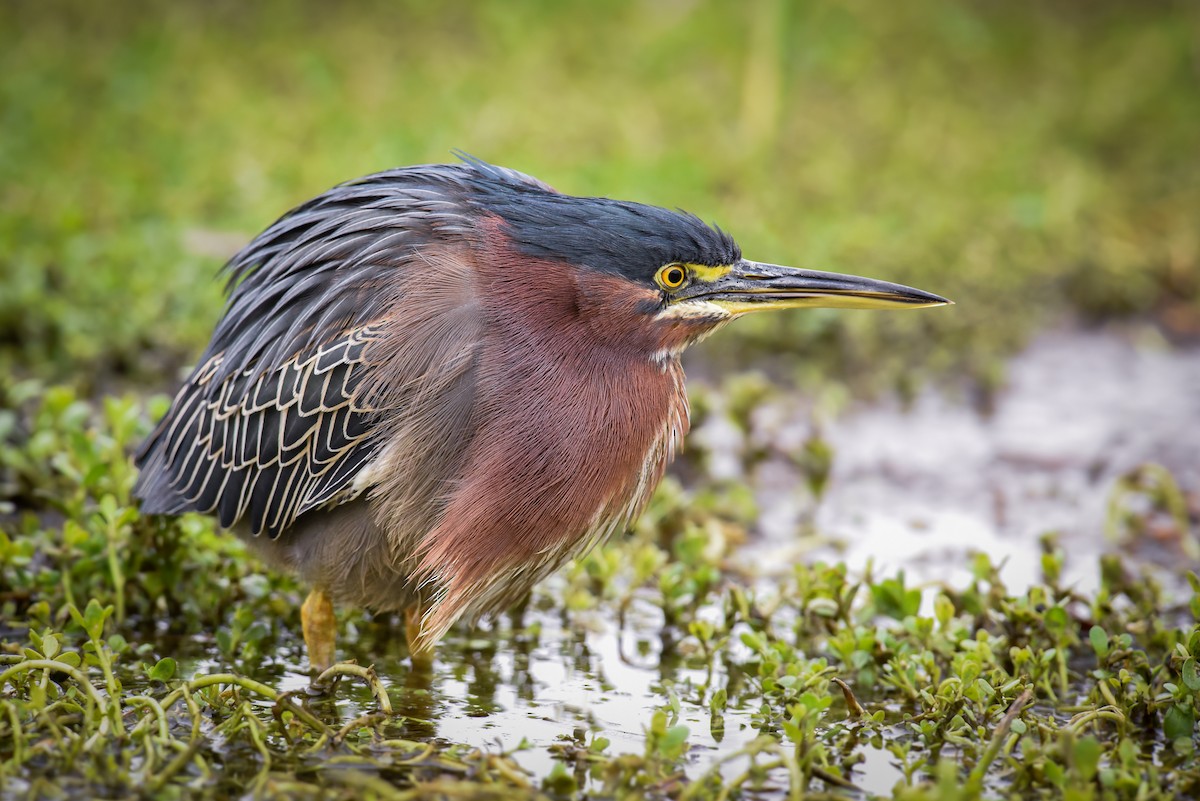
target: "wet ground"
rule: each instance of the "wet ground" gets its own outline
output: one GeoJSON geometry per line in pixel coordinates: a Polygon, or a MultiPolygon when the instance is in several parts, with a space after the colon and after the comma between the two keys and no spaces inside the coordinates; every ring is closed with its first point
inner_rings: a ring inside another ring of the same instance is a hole
{"type": "MultiPolygon", "coordinates": [[[[1172,350],[1148,337],[1140,341],[1119,333],[1062,332],[1044,335],[1011,363],[1007,385],[987,415],[943,394],[928,391],[905,410],[893,402],[862,407],[826,424],[825,433],[835,455],[828,491],[814,511],[800,471],[787,459],[768,459],[753,472],[762,515],[760,529],[737,554],[747,564],[785,569],[798,559],[844,559],[857,571],[872,561],[883,570],[903,568],[919,583],[967,584],[971,552],[988,552],[1012,587],[1030,584],[1040,576],[1039,537],[1051,529],[1060,532],[1059,545],[1068,552],[1068,580],[1087,590],[1096,584],[1096,555],[1113,548],[1138,562],[1165,565],[1164,576],[1190,565],[1179,531],[1135,545],[1103,537],[1115,480],[1147,462],[1164,464],[1193,496],[1200,485],[1200,350],[1172,350]]],[[[705,671],[686,667],[686,657],[664,632],[658,607],[634,603],[621,630],[609,615],[573,616],[574,628],[567,631],[557,610],[533,608],[525,619],[542,627],[537,638],[513,637],[507,618],[497,623],[499,637],[488,638],[456,633],[443,643],[433,672],[415,675],[385,623],[343,635],[351,657],[376,665],[405,716],[402,736],[512,749],[529,744],[517,759],[536,775],[546,775],[554,764],[550,748],[602,734],[612,741],[607,753],[641,752],[651,711],[662,706],[669,690],[682,700],[680,721],[691,729],[689,758],[698,772],[758,734],[732,692],[724,732],[711,733],[709,713],[693,689],[705,683],[705,671]]],[[[751,437],[771,438],[781,451],[796,450],[811,432],[810,413],[775,401],[757,412],[751,437]]],[[[850,778],[869,791],[886,793],[902,775],[886,750],[868,751],[866,760],[850,778]]],[[[276,658],[277,687],[302,691],[308,683],[299,651],[276,658]]],[[[366,688],[357,694],[340,692],[335,713],[344,721],[372,707],[366,688]]],[[[719,414],[694,434],[711,445],[736,436],[719,414]]],[[[221,666],[196,660],[184,672],[217,670],[221,666]]]]}
{"type": "MultiPolygon", "coordinates": [[[[891,401],[860,408],[826,424],[824,433],[835,453],[829,488],[813,516],[811,499],[794,491],[801,478],[787,460],[775,460],[760,470],[757,496],[761,506],[764,541],[781,549],[816,549],[804,558],[838,558],[859,569],[870,560],[885,571],[903,567],[916,580],[961,585],[970,580],[969,553],[980,551],[1005,564],[1002,574],[1010,587],[1021,588],[1040,578],[1040,536],[1054,531],[1069,555],[1068,576],[1082,591],[1096,588],[1098,553],[1120,547],[1132,559],[1180,568],[1180,532],[1163,523],[1153,537],[1133,543],[1105,536],[1116,481],[1148,463],[1166,466],[1195,507],[1200,491],[1200,349],[1171,349],[1150,330],[1140,333],[1062,331],[1041,336],[1009,364],[1007,382],[988,413],[936,391],[926,391],[907,409],[891,401]],[[811,517],[822,539],[796,544],[796,534],[811,517]]],[[[811,429],[807,419],[790,419],[785,408],[764,410],[782,450],[798,448],[811,429]]]]}

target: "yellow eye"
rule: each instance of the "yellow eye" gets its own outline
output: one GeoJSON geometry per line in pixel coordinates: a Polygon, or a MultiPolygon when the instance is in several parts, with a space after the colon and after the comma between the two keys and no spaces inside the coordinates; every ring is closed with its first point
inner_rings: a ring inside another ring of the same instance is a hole
{"type": "Polygon", "coordinates": [[[668,264],[657,271],[655,278],[657,284],[664,289],[669,290],[674,290],[683,286],[687,279],[687,273],[684,267],[679,264],[668,264]]]}

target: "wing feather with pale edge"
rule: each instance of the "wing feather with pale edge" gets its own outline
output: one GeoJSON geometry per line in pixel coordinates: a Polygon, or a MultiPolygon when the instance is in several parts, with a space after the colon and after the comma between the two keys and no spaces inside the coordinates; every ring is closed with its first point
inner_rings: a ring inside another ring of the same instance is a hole
{"type": "Polygon", "coordinates": [[[149,512],[176,513],[191,510],[214,513],[224,527],[246,518],[254,532],[280,532],[307,510],[353,497],[353,479],[374,454],[377,447],[370,440],[372,410],[358,396],[369,348],[380,336],[378,329],[368,324],[345,333],[314,352],[294,356],[269,373],[248,369],[217,379],[223,358],[219,353],[202,366],[177,395],[173,411],[157,434],[158,448],[143,467],[143,478],[168,477],[169,492],[152,492],[154,481],[140,481],[139,491],[149,512]]]}

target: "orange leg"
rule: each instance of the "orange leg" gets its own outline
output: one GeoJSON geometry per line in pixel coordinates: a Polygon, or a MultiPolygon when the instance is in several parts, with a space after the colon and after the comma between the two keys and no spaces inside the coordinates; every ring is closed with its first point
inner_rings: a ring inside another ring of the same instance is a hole
{"type": "Polygon", "coordinates": [[[406,637],[413,666],[425,670],[431,669],[433,660],[433,651],[431,646],[422,647],[418,645],[422,626],[422,618],[426,610],[419,605],[409,607],[404,611],[405,629],[406,637]]]}
{"type": "Polygon", "coordinates": [[[302,624],[311,670],[320,673],[333,664],[336,652],[336,621],[331,600],[321,588],[314,588],[307,597],[301,609],[302,624]]]}

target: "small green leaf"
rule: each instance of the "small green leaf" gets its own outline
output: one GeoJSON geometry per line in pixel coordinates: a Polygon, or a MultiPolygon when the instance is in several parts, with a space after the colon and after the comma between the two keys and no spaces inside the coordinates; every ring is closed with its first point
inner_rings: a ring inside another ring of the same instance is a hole
{"type": "Polygon", "coordinates": [[[1060,606],[1054,606],[1047,610],[1044,616],[1046,628],[1052,632],[1056,633],[1064,631],[1067,627],[1069,620],[1068,614],[1064,608],[1060,606]]]}
{"type": "Polygon", "coordinates": [[[941,628],[947,629],[954,616],[955,608],[953,603],[945,594],[938,594],[934,602],[934,608],[935,616],[941,628]]]}
{"type": "Polygon", "coordinates": [[[578,784],[573,773],[561,762],[555,762],[550,772],[543,781],[543,788],[556,794],[566,796],[575,794],[578,789],[578,784]]]}
{"type": "Polygon", "coordinates": [[[113,610],[113,606],[102,607],[94,597],[89,602],[82,616],[82,624],[90,639],[97,641],[101,639],[105,622],[113,610]]]}
{"type": "Polygon", "coordinates": [[[743,643],[758,654],[764,654],[767,649],[766,642],[757,634],[751,631],[747,631],[742,633],[740,638],[743,643]]]}
{"type": "Polygon", "coordinates": [[[1081,776],[1085,781],[1090,781],[1096,773],[1102,752],[1101,743],[1095,737],[1085,737],[1076,742],[1074,749],[1075,765],[1081,776]]]}
{"type": "Polygon", "coordinates": [[[1092,645],[1099,659],[1103,661],[1108,654],[1110,645],[1108,636],[1104,629],[1097,625],[1093,625],[1089,632],[1089,637],[1092,645]]]}
{"type": "Polygon", "coordinates": [[[1182,668],[1182,678],[1184,685],[1193,691],[1200,691],[1200,670],[1197,665],[1197,659],[1190,657],[1184,661],[1182,668]]]}
{"type": "Polygon", "coordinates": [[[677,725],[669,728],[663,736],[659,744],[659,749],[660,753],[669,758],[674,758],[682,754],[686,747],[686,740],[690,733],[688,727],[684,725],[677,725]]]}
{"type": "Polygon", "coordinates": [[[78,669],[82,661],[80,656],[77,652],[69,651],[68,652],[64,652],[58,656],[57,661],[78,669]]]}
{"type": "Polygon", "coordinates": [[[1163,727],[1164,733],[1168,740],[1173,740],[1191,737],[1195,728],[1194,714],[1192,710],[1179,705],[1174,705],[1169,709],[1164,717],[1163,727]]]}
{"type": "Polygon", "coordinates": [[[53,660],[58,653],[60,646],[57,638],[52,634],[47,634],[42,640],[42,645],[41,649],[46,658],[53,660]]]}
{"type": "Polygon", "coordinates": [[[715,715],[710,720],[710,736],[718,743],[723,742],[725,731],[725,720],[723,716],[715,715]]]}
{"type": "Polygon", "coordinates": [[[919,611],[921,599],[921,591],[916,589],[907,589],[904,585],[904,576],[902,572],[895,578],[889,578],[869,587],[878,612],[884,615],[902,621],[906,616],[915,615],[919,611]]]}
{"type": "Polygon", "coordinates": [[[174,658],[164,657],[146,671],[149,678],[155,681],[165,682],[169,680],[175,675],[176,665],[174,658]]]}
{"type": "Polygon", "coordinates": [[[712,623],[702,620],[694,620],[689,625],[689,632],[699,640],[702,644],[707,642],[712,638],[714,631],[714,627],[712,623]]]}
{"type": "MultiPolygon", "coordinates": [[[[266,624],[260,621],[256,621],[249,627],[243,635],[243,641],[252,643],[259,642],[270,634],[270,629],[266,624]]],[[[493,646],[491,641],[483,638],[471,639],[470,646],[470,650],[485,651],[490,650],[493,646]]]]}
{"type": "Polygon", "coordinates": [[[1062,565],[1062,557],[1054,554],[1043,554],[1041,557],[1041,565],[1044,578],[1048,584],[1055,585],[1061,575],[1062,565]]]}
{"type": "Polygon", "coordinates": [[[62,534],[64,541],[68,546],[77,547],[87,542],[90,537],[89,532],[74,520],[66,520],[63,525],[62,534]]]}

